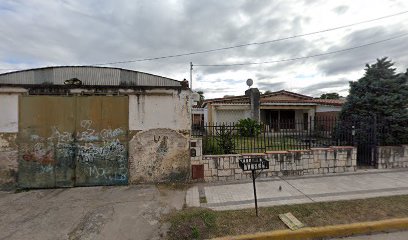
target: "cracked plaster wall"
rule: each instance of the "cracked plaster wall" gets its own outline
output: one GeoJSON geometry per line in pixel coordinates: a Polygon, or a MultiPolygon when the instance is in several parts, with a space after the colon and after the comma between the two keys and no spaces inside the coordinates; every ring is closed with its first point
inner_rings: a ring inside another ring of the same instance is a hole
{"type": "Polygon", "coordinates": [[[168,182],[181,181],[189,179],[190,171],[190,163],[189,146],[191,122],[190,101],[190,91],[164,90],[153,90],[141,95],[129,95],[129,128],[130,132],[129,149],[129,183],[168,182]]]}
{"type": "Polygon", "coordinates": [[[16,182],[18,167],[18,149],[17,144],[18,122],[18,94],[0,94],[0,104],[1,108],[0,117],[0,189],[6,189],[15,187],[16,182]]]}

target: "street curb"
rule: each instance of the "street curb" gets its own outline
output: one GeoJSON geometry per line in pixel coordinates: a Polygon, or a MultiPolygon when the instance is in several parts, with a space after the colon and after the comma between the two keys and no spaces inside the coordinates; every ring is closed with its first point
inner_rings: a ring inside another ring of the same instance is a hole
{"type": "Polygon", "coordinates": [[[280,240],[307,239],[341,237],[356,235],[402,230],[408,229],[408,218],[399,218],[397,219],[392,219],[377,221],[366,222],[347,224],[329,226],[319,227],[309,227],[300,229],[295,231],[289,230],[281,230],[236,236],[229,236],[213,239],[220,240],[259,240],[273,239],[280,240]]]}

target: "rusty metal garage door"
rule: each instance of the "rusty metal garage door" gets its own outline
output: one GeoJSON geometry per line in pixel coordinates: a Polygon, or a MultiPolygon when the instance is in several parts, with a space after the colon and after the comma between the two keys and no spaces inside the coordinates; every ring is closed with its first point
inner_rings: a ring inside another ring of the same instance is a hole
{"type": "Polygon", "coordinates": [[[127,184],[128,180],[127,157],[128,109],[128,98],[124,96],[22,96],[20,100],[19,133],[19,166],[18,183],[21,188],[38,188],[107,185],[127,184]]]}

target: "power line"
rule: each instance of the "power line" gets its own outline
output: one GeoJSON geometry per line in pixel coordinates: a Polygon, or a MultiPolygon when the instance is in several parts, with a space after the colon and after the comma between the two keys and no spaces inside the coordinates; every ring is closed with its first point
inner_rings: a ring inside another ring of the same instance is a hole
{"type": "MultiPolygon", "coordinates": [[[[91,66],[96,66],[111,65],[128,63],[148,61],[158,60],[162,59],[179,57],[207,53],[238,48],[255,45],[260,45],[277,42],[283,41],[296,38],[313,35],[317,34],[336,30],[349,27],[380,20],[397,16],[402,15],[408,13],[408,11],[399,12],[394,14],[388,15],[381,17],[354,23],[336,27],[326,29],[308,33],[281,38],[260,42],[256,42],[237,45],[228,47],[218,48],[207,50],[193,52],[178,54],[164,56],[139,59],[122,61],[110,62],[104,63],[88,64],[91,66]]],[[[15,70],[25,70],[23,69],[0,69],[4,71],[15,70]]],[[[208,66],[206,65],[200,65],[203,66],[208,66]]]]}
{"type": "Polygon", "coordinates": [[[399,35],[391,38],[385,39],[378,41],[365,44],[335,51],[323,53],[306,56],[293,58],[276,60],[271,61],[257,62],[242,63],[228,64],[195,64],[194,66],[215,67],[237,66],[248,65],[255,65],[272,63],[276,63],[292,61],[300,60],[310,58],[328,55],[343,52],[349,51],[369,46],[381,43],[399,38],[400,38],[404,37],[408,35],[408,33],[404,33],[406,34],[399,35]]]}
{"type": "Polygon", "coordinates": [[[408,11],[405,11],[397,13],[381,17],[349,24],[331,28],[326,29],[308,33],[296,35],[288,37],[281,38],[260,42],[256,42],[236,45],[228,47],[218,48],[207,50],[193,52],[177,54],[158,57],[145,58],[141,59],[129,60],[112,62],[104,63],[90,64],[95,66],[110,65],[129,63],[138,62],[158,60],[162,59],[179,57],[207,53],[238,48],[255,45],[260,45],[277,42],[283,41],[296,38],[308,36],[317,34],[336,30],[362,24],[376,21],[401,15],[408,13],[408,11]]]}

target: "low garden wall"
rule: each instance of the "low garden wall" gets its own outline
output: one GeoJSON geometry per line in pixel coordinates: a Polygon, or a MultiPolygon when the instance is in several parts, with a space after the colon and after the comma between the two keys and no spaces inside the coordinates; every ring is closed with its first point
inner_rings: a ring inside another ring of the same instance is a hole
{"type": "Polygon", "coordinates": [[[314,148],[307,150],[273,151],[262,153],[237,154],[231,155],[201,155],[201,143],[200,139],[193,139],[194,143],[193,154],[191,159],[192,169],[192,179],[203,179],[208,182],[219,181],[230,181],[250,178],[250,172],[243,172],[238,165],[239,159],[248,157],[261,156],[269,161],[269,169],[262,172],[259,177],[289,176],[287,175],[300,175],[321,174],[347,172],[352,172],[356,171],[356,148],[347,146],[342,147],[314,148]]]}
{"type": "Polygon", "coordinates": [[[408,145],[402,145],[400,146],[381,146],[377,147],[378,155],[378,162],[377,167],[378,169],[395,168],[404,168],[408,167],[408,145]]]}

